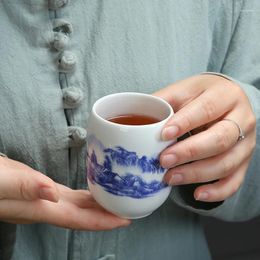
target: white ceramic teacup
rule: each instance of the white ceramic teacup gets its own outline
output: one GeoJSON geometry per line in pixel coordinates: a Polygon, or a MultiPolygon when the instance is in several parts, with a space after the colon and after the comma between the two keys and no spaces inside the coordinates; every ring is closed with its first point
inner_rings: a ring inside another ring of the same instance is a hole
{"type": "Polygon", "coordinates": [[[162,150],[166,148],[172,142],[166,142],[161,140],[161,132],[164,125],[173,114],[172,108],[167,102],[160,98],[148,94],[129,92],[112,94],[101,98],[94,103],[90,116],[88,126],[87,151],[87,175],[88,185],[91,193],[97,202],[109,211],[119,216],[132,219],[144,217],[150,214],[161,205],[167,198],[172,188],[166,185],[162,180],[166,170],[161,167],[159,163],[159,156],[162,150]],[[127,114],[134,114],[150,116],[157,118],[160,122],[144,125],[125,125],[111,122],[106,119],[113,117],[127,114]]]}

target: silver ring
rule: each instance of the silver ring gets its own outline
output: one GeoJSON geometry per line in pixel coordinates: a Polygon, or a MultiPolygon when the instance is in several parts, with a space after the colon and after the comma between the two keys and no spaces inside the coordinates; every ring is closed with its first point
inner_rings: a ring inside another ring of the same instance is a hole
{"type": "Polygon", "coordinates": [[[233,120],[225,118],[226,119],[222,119],[222,120],[229,121],[235,124],[239,131],[239,135],[237,141],[237,142],[242,140],[245,139],[245,135],[243,131],[239,125],[237,124],[239,123],[237,123],[233,120]]]}

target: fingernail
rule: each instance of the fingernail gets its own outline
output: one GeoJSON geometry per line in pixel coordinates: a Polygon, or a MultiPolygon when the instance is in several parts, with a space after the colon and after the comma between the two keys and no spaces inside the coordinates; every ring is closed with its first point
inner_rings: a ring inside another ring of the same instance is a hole
{"type": "Polygon", "coordinates": [[[204,201],[208,200],[209,196],[209,193],[207,192],[202,192],[200,193],[199,193],[196,199],[197,200],[204,201]]]}
{"type": "Polygon", "coordinates": [[[183,181],[183,176],[180,174],[175,174],[171,177],[170,182],[170,184],[181,184],[183,181]]]}
{"type": "Polygon", "coordinates": [[[176,126],[169,126],[165,128],[164,128],[162,132],[162,138],[164,141],[171,140],[177,137],[178,131],[179,133],[179,128],[176,126]]]}
{"type": "Polygon", "coordinates": [[[53,188],[45,187],[41,188],[40,187],[39,194],[39,198],[44,200],[48,200],[54,202],[58,202],[58,195],[54,192],[53,188]]]}
{"type": "Polygon", "coordinates": [[[173,165],[177,162],[177,158],[176,155],[172,154],[166,154],[168,155],[164,155],[161,160],[161,163],[162,167],[167,168],[173,167],[173,165]]]}

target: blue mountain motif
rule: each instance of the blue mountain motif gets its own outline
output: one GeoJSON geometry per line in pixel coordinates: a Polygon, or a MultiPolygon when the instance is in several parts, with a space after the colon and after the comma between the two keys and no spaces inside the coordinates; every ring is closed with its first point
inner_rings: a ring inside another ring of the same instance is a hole
{"type": "Polygon", "coordinates": [[[109,161],[104,163],[111,163],[110,159],[115,162],[119,165],[124,166],[132,166],[137,167],[141,169],[143,173],[163,173],[165,169],[161,167],[157,158],[153,158],[149,159],[145,156],[140,157],[139,159],[137,155],[135,152],[130,152],[123,148],[119,146],[117,146],[115,150],[110,148],[104,149],[104,152],[107,154],[105,159],[109,161]]]}
{"type": "Polygon", "coordinates": [[[157,158],[153,158],[149,159],[145,156],[139,158],[135,152],[131,152],[119,146],[114,149],[108,148],[102,149],[105,155],[105,159],[103,165],[99,164],[94,149],[91,154],[88,154],[88,178],[91,182],[93,184],[97,183],[103,187],[107,191],[115,195],[132,197],[135,198],[142,198],[150,196],[155,193],[168,186],[166,184],[156,180],[154,180],[148,183],[141,176],[137,176],[127,171],[124,176],[120,176],[115,172],[113,170],[113,164],[124,166],[136,167],[141,169],[142,173],[147,174],[157,174],[164,173],[165,169],[161,167],[157,158]]]}

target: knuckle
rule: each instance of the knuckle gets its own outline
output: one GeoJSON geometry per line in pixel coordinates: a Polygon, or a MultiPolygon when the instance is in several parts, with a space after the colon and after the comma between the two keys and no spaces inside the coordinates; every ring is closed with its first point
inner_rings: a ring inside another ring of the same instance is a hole
{"type": "Polygon", "coordinates": [[[181,129],[185,129],[187,131],[191,130],[193,128],[193,124],[191,116],[189,113],[186,113],[183,118],[182,120],[182,124],[178,127],[181,129]]]}
{"type": "Polygon", "coordinates": [[[233,161],[229,160],[223,160],[222,164],[223,166],[223,170],[222,172],[223,176],[227,176],[229,174],[233,171],[234,171],[235,167],[235,163],[233,161]]]}
{"type": "Polygon", "coordinates": [[[230,144],[230,140],[227,130],[228,130],[226,126],[222,125],[220,131],[214,131],[213,133],[215,137],[216,143],[216,147],[218,151],[224,151],[228,149],[230,144]]]}
{"type": "Polygon", "coordinates": [[[27,195],[26,197],[26,191],[25,193],[26,187],[26,185],[24,181],[21,181],[21,182],[19,186],[19,194],[21,199],[26,199],[27,195]]]}
{"type": "Polygon", "coordinates": [[[248,102],[248,99],[246,94],[242,88],[237,84],[233,82],[228,83],[233,87],[234,94],[236,94],[238,98],[236,99],[239,100],[243,100],[248,102]]]}
{"type": "Polygon", "coordinates": [[[222,84],[223,85],[223,89],[225,92],[225,93],[222,94],[226,94],[226,89],[230,89],[228,90],[231,91],[237,96],[241,98],[246,96],[244,92],[240,86],[238,84],[231,80],[224,80],[222,84]]]}
{"type": "Polygon", "coordinates": [[[206,120],[210,121],[213,119],[211,118],[215,118],[216,111],[216,107],[214,103],[215,102],[211,102],[213,101],[209,99],[205,99],[201,101],[202,110],[206,118],[206,120]]]}
{"type": "Polygon", "coordinates": [[[185,156],[188,161],[196,159],[198,155],[198,150],[196,146],[191,144],[187,144],[185,148],[185,156]]]}
{"type": "Polygon", "coordinates": [[[193,168],[191,168],[189,174],[189,176],[190,182],[197,183],[204,181],[202,180],[202,176],[201,172],[200,172],[193,168]]]}
{"type": "Polygon", "coordinates": [[[29,187],[29,183],[28,180],[22,180],[20,183],[19,188],[19,192],[20,198],[26,200],[30,199],[31,195],[30,197],[29,187]]]}

